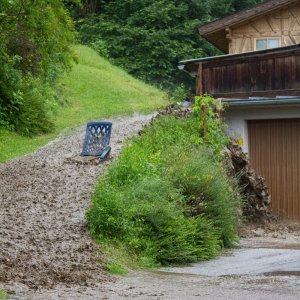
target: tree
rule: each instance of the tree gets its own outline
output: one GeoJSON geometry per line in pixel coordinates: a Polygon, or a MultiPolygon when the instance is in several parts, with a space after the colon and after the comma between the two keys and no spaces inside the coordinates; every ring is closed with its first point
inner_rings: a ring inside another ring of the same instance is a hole
{"type": "Polygon", "coordinates": [[[54,101],[54,95],[51,89],[60,73],[64,70],[69,68],[72,57],[70,46],[75,40],[75,32],[73,28],[73,22],[63,4],[62,0],[1,0],[0,5],[0,62],[2,67],[0,71],[0,126],[22,128],[22,132],[33,133],[41,131],[47,131],[51,126],[47,111],[51,105],[50,101],[54,101]]]}
{"type": "Polygon", "coordinates": [[[263,0],[213,0],[209,0],[209,8],[210,12],[211,20],[217,19],[236,12],[253,6],[258,3],[263,2],[263,0]]]}
{"type": "Polygon", "coordinates": [[[201,46],[204,42],[200,38],[195,29],[196,25],[200,22],[196,17],[196,11],[205,13],[206,9],[201,1],[172,1],[168,0],[152,1],[147,1],[137,0],[135,1],[111,1],[105,5],[103,13],[95,18],[87,19],[80,30],[82,40],[86,43],[93,43],[97,40],[103,40],[114,63],[122,67],[133,75],[147,82],[154,83],[160,87],[171,88],[174,83],[174,78],[180,78],[180,80],[187,81],[191,79],[177,70],[177,64],[180,59],[203,55],[203,49],[201,46]]]}
{"type": "Polygon", "coordinates": [[[183,59],[213,55],[221,53],[200,37],[197,31],[197,26],[255,3],[259,0],[245,0],[241,1],[233,0],[209,0],[205,1],[199,0],[126,0],[122,1],[111,0],[102,2],[101,9],[98,14],[91,15],[84,19],[79,21],[81,25],[79,30],[82,42],[92,45],[100,54],[108,52],[109,56],[114,63],[122,67],[134,76],[163,88],[172,89],[181,82],[187,84],[191,83],[191,78],[177,69],[178,62],[183,59]]]}

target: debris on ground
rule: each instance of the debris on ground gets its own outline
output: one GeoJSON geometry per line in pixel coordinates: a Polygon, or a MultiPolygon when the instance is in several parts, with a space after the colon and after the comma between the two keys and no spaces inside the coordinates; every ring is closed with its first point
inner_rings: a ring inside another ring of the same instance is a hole
{"type": "Polygon", "coordinates": [[[255,171],[250,165],[248,156],[243,152],[241,147],[234,141],[232,140],[228,147],[226,162],[228,167],[228,171],[229,175],[237,177],[239,186],[242,194],[245,200],[245,204],[243,209],[243,213],[247,220],[253,222],[265,222],[269,221],[274,218],[270,210],[271,198],[269,191],[264,178],[255,171]]]}
{"type": "MultiPolygon", "coordinates": [[[[270,210],[271,197],[264,178],[255,171],[250,165],[248,156],[243,152],[241,147],[233,140],[230,142],[225,160],[228,167],[228,175],[237,177],[239,186],[242,194],[245,200],[245,204],[243,208],[243,215],[246,217],[247,221],[254,222],[267,222],[275,219],[270,210]]],[[[172,104],[170,104],[163,109],[159,110],[158,114],[153,119],[165,116],[172,115],[178,118],[182,118],[190,116],[192,113],[192,106],[183,106],[172,104]]],[[[140,136],[143,132],[142,130],[139,132],[140,136]]]]}
{"type": "MultiPolygon", "coordinates": [[[[52,288],[58,284],[77,285],[84,287],[111,281],[112,277],[105,273],[97,256],[98,246],[91,238],[87,228],[85,212],[90,205],[92,191],[100,175],[105,173],[109,160],[101,162],[91,157],[80,157],[84,136],[85,128],[81,127],[64,135],[32,154],[0,164],[0,283],[10,294],[43,288],[52,288]]],[[[112,149],[111,158],[117,157],[126,138],[136,135],[143,125],[148,124],[153,115],[136,115],[129,117],[125,117],[114,119],[114,129],[111,136],[111,143],[112,149]]]]}
{"type": "Polygon", "coordinates": [[[269,241],[271,239],[280,239],[285,241],[289,241],[290,244],[291,241],[296,242],[300,245],[300,222],[291,220],[276,220],[273,222],[268,222],[261,224],[249,223],[245,224],[239,229],[239,233],[242,238],[248,238],[256,239],[260,238],[265,241],[269,241]]]}
{"type": "Polygon", "coordinates": [[[156,114],[156,118],[163,116],[172,115],[176,117],[176,118],[180,118],[190,116],[192,112],[192,107],[190,106],[182,106],[174,104],[170,104],[163,109],[159,110],[157,116],[156,114]]]}

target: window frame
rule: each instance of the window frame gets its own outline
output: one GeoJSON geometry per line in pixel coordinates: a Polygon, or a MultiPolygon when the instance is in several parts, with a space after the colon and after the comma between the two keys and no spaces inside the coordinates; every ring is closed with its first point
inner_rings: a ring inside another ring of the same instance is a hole
{"type": "Polygon", "coordinates": [[[272,49],[276,48],[281,47],[281,38],[279,37],[258,37],[260,38],[255,38],[254,43],[254,47],[256,51],[259,51],[268,49],[272,49]],[[266,40],[266,43],[267,47],[263,49],[257,49],[257,41],[259,41],[260,40],[266,40]],[[269,40],[278,40],[278,47],[269,47],[269,40]]]}

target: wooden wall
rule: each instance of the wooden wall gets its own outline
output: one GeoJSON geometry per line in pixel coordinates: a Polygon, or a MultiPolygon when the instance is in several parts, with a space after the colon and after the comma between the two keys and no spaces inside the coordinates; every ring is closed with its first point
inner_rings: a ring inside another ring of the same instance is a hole
{"type": "Polygon", "coordinates": [[[203,93],[211,94],[215,97],[228,97],[233,98],[238,97],[261,96],[296,95],[300,95],[300,47],[293,46],[291,50],[280,52],[281,48],[277,50],[273,53],[254,56],[246,55],[240,55],[237,58],[233,57],[216,57],[216,59],[202,62],[202,76],[198,76],[198,80],[202,80],[203,89],[203,93]]]}
{"type": "Polygon", "coordinates": [[[276,37],[280,38],[281,46],[287,46],[300,43],[300,4],[297,4],[286,9],[278,11],[277,13],[264,16],[256,19],[236,28],[227,28],[227,37],[229,41],[229,53],[239,53],[253,51],[255,50],[255,38],[269,38],[276,37]]]}

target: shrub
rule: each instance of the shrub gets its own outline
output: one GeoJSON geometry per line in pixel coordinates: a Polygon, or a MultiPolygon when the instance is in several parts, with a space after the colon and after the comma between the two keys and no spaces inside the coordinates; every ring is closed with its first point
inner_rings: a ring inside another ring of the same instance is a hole
{"type": "Polygon", "coordinates": [[[187,96],[187,90],[183,84],[181,84],[175,88],[172,94],[171,98],[171,102],[175,104],[178,104],[185,100],[186,100],[187,96]]]}
{"type": "Polygon", "coordinates": [[[50,85],[37,78],[27,76],[25,80],[23,79],[20,92],[20,105],[17,113],[17,117],[12,120],[16,131],[22,134],[29,135],[50,132],[54,127],[53,118],[54,114],[57,104],[55,97],[55,93],[50,85]]]}
{"type": "MultiPolygon", "coordinates": [[[[3,83],[4,87],[0,96],[0,121],[0,125],[9,129],[13,129],[19,133],[25,135],[29,135],[49,132],[54,128],[53,117],[57,105],[56,98],[56,94],[50,84],[36,77],[28,75],[18,76],[18,72],[16,71],[10,74],[15,74],[12,81],[9,85],[5,82],[3,83]]],[[[0,89],[2,86],[0,82],[0,89]]]]}
{"type": "Polygon", "coordinates": [[[95,195],[93,208],[89,210],[87,215],[90,222],[90,231],[100,240],[106,239],[121,240],[133,256],[138,258],[141,265],[143,260],[149,262],[166,264],[173,263],[191,262],[200,259],[206,259],[215,256],[220,248],[214,228],[210,224],[203,215],[198,218],[186,218],[183,213],[183,198],[179,191],[169,182],[161,179],[147,177],[142,180],[126,187],[126,189],[112,188],[108,190],[104,189],[102,184],[98,190],[100,192],[95,195]]]}
{"type": "Polygon", "coordinates": [[[0,126],[11,129],[15,129],[24,134],[32,134],[50,131],[53,126],[51,119],[54,96],[52,91],[59,76],[65,71],[70,69],[73,54],[70,47],[75,41],[75,32],[72,21],[62,1],[58,0],[23,1],[19,0],[11,1],[0,1],[0,62],[1,66],[0,73],[0,126]]]}
{"type": "Polygon", "coordinates": [[[105,58],[109,58],[109,53],[106,44],[103,40],[99,39],[98,39],[93,42],[92,42],[88,45],[93,49],[101,56],[105,58]]]}
{"type": "Polygon", "coordinates": [[[236,228],[239,222],[239,212],[241,200],[237,191],[236,185],[233,180],[228,178],[222,165],[214,160],[212,156],[204,149],[192,147],[178,146],[172,149],[166,156],[166,162],[165,173],[167,177],[173,184],[181,189],[186,201],[186,216],[196,216],[204,214],[212,223],[218,234],[218,237],[224,246],[229,246],[237,239],[236,228]]]}
{"type": "Polygon", "coordinates": [[[219,100],[215,99],[208,95],[201,96],[195,96],[195,104],[193,108],[194,113],[199,119],[199,127],[203,125],[204,119],[204,113],[203,106],[206,105],[206,121],[207,125],[206,132],[207,130],[206,142],[210,149],[213,151],[214,155],[221,159],[223,158],[222,154],[223,148],[224,150],[224,145],[228,144],[229,140],[227,136],[224,131],[225,125],[222,121],[220,114],[224,109],[222,105],[219,100]]]}
{"type": "Polygon", "coordinates": [[[238,215],[239,201],[234,184],[227,178],[222,166],[218,159],[214,159],[206,148],[201,146],[198,128],[198,119],[194,116],[184,119],[176,119],[172,117],[163,118],[153,121],[152,125],[144,129],[142,136],[133,138],[122,151],[119,160],[110,165],[106,178],[99,183],[94,194],[93,204],[87,213],[90,231],[95,238],[103,243],[121,243],[136,260],[138,265],[151,265],[190,262],[197,260],[208,259],[217,255],[221,247],[231,245],[236,239],[236,227],[239,220],[238,215]]]}

